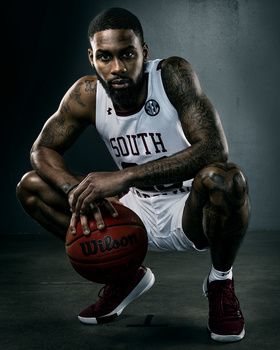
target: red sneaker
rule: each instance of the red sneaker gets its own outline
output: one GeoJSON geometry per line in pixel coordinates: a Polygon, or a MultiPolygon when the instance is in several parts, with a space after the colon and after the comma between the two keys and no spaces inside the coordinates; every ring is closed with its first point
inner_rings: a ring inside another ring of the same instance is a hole
{"type": "Polygon", "coordinates": [[[153,286],[155,279],[154,275],[150,269],[142,266],[137,271],[133,279],[126,284],[109,284],[104,286],[98,293],[99,298],[96,303],[81,311],[77,318],[83,323],[90,324],[95,324],[109,322],[118,317],[126,306],[141,295],[147,291],[153,286]]]}
{"type": "Polygon", "coordinates": [[[209,316],[208,327],[212,339],[221,342],[234,342],[243,339],[245,333],[244,320],[239,303],[234,291],[234,281],[229,279],[223,280],[217,280],[209,283],[207,276],[203,284],[203,291],[209,302],[209,316]]]}

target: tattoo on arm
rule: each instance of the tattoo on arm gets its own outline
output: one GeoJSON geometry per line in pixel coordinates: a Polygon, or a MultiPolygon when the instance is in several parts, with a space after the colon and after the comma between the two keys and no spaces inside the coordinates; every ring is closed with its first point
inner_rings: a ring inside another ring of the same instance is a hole
{"type": "Polygon", "coordinates": [[[180,116],[183,113],[184,109],[192,103],[196,96],[201,90],[198,81],[195,76],[194,72],[192,71],[188,62],[182,60],[177,58],[171,58],[162,71],[162,77],[164,86],[167,94],[171,102],[177,110],[180,116]],[[197,84],[195,87],[195,83],[197,84]]]}
{"type": "Polygon", "coordinates": [[[88,113],[88,106],[82,98],[83,96],[83,91],[91,93],[95,91],[96,83],[94,80],[86,79],[88,80],[82,80],[75,84],[68,94],[67,93],[62,101],[59,109],[54,116],[49,119],[45,125],[35,146],[42,146],[51,148],[62,151],[70,147],[75,140],[89,123],[89,119],[85,118],[88,113]]]}
{"type": "Polygon", "coordinates": [[[70,94],[70,98],[71,98],[77,102],[80,106],[85,107],[86,107],[86,106],[82,100],[81,97],[81,87],[84,83],[83,82],[79,82],[74,88],[72,92],[70,94]]]}
{"type": "Polygon", "coordinates": [[[78,126],[68,122],[64,116],[60,114],[59,116],[55,116],[50,119],[44,127],[40,135],[38,145],[40,146],[52,148],[60,152],[64,152],[67,148],[68,149],[82,131],[86,127],[82,124],[78,126]]]}
{"type": "Polygon", "coordinates": [[[72,100],[77,103],[78,103],[78,105],[84,108],[87,105],[82,101],[81,96],[81,90],[83,86],[84,85],[85,85],[84,90],[86,93],[96,93],[96,81],[88,79],[83,82],[84,81],[82,81],[78,83],[70,94],[70,98],[65,98],[62,102],[61,107],[60,105],[60,110],[62,114],[67,114],[71,113],[71,109],[70,105],[71,101],[72,100]]]}
{"type": "Polygon", "coordinates": [[[85,80],[85,85],[86,83],[85,90],[86,92],[95,93],[96,91],[96,81],[90,80],[85,80]]]}
{"type": "Polygon", "coordinates": [[[60,108],[62,114],[67,114],[71,112],[71,110],[70,105],[68,100],[63,100],[60,108]]]}
{"type": "Polygon", "coordinates": [[[137,185],[152,185],[175,182],[193,178],[201,169],[210,163],[226,160],[226,154],[227,147],[222,128],[217,113],[209,100],[203,93],[197,78],[189,63],[182,59],[174,57],[170,59],[163,67],[162,72],[162,78],[164,87],[168,97],[177,111],[184,131],[187,139],[191,143],[191,147],[170,157],[150,162],[140,166],[137,170],[138,176],[137,185]]]}
{"type": "Polygon", "coordinates": [[[80,107],[86,107],[86,105],[84,103],[81,98],[81,93],[80,88],[81,90],[81,85],[83,85],[83,82],[79,82],[70,93],[70,94],[68,97],[64,98],[62,102],[60,107],[60,111],[61,113],[66,115],[71,113],[72,112],[71,107],[72,101],[75,103],[72,105],[72,109],[76,102],[80,107]]]}
{"type": "Polygon", "coordinates": [[[137,174],[137,179],[135,184],[132,185],[137,186],[151,186],[155,185],[175,183],[183,181],[189,179],[193,178],[197,173],[196,169],[201,169],[201,164],[197,162],[195,158],[190,161],[186,161],[186,153],[189,151],[182,151],[173,156],[167,157],[168,158],[152,161],[138,166],[136,170],[137,174]]]}
{"type": "Polygon", "coordinates": [[[171,64],[167,64],[165,69],[163,71],[163,81],[168,97],[178,112],[184,131],[188,140],[193,144],[199,141],[209,146],[209,150],[214,151],[218,146],[220,153],[224,148],[226,142],[222,127],[217,113],[213,106],[207,97],[202,91],[197,77],[195,73],[188,62],[180,58],[175,57],[170,59],[171,64]]]}

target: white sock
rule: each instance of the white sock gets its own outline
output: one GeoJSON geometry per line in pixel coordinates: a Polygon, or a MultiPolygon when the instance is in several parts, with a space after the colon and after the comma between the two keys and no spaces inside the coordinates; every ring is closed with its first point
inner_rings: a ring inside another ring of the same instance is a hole
{"type": "Polygon", "coordinates": [[[232,279],[232,266],[230,270],[226,271],[220,271],[216,270],[212,265],[212,268],[209,275],[209,283],[216,280],[221,280],[232,279]]]}

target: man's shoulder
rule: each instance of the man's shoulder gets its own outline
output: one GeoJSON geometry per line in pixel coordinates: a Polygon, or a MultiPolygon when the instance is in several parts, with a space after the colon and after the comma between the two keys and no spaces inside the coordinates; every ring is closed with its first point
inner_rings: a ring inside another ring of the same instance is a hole
{"type": "Polygon", "coordinates": [[[92,106],[93,102],[94,104],[96,99],[97,77],[93,75],[86,75],[79,78],[79,79],[74,82],[67,92],[65,96],[66,98],[76,102],[83,107],[92,106]]]}
{"type": "Polygon", "coordinates": [[[87,119],[88,117],[92,118],[92,116],[95,110],[96,98],[96,84],[97,78],[93,75],[87,75],[81,77],[73,83],[64,96],[60,104],[59,110],[61,110],[65,113],[66,112],[70,115],[74,115],[83,118],[87,119]]]}
{"type": "Polygon", "coordinates": [[[86,75],[81,77],[76,81],[75,81],[71,88],[72,90],[76,90],[79,89],[84,93],[94,93],[95,95],[97,82],[97,77],[94,75],[86,75]]]}
{"type": "Polygon", "coordinates": [[[179,108],[185,100],[187,95],[192,96],[196,94],[200,94],[201,90],[199,82],[197,77],[190,63],[185,59],[181,57],[176,56],[172,56],[167,58],[162,61],[161,73],[162,81],[165,91],[171,103],[179,108]],[[180,89],[181,94],[177,93],[180,89]]]}
{"type": "Polygon", "coordinates": [[[177,69],[181,67],[182,68],[187,69],[191,69],[191,65],[189,61],[188,61],[184,58],[177,56],[170,56],[170,57],[163,59],[160,63],[160,68],[164,70],[173,69],[177,69]]]}

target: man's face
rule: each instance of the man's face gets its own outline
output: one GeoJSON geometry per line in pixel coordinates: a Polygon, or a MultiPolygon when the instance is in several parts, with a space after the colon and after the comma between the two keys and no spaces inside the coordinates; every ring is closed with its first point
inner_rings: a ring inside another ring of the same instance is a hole
{"type": "Polygon", "coordinates": [[[147,49],[146,45],[142,45],[140,40],[131,29],[110,29],[95,33],[91,41],[91,49],[89,49],[89,59],[97,74],[98,78],[115,105],[124,108],[132,108],[139,101],[139,97],[144,83],[144,61],[147,56],[147,49]]]}

